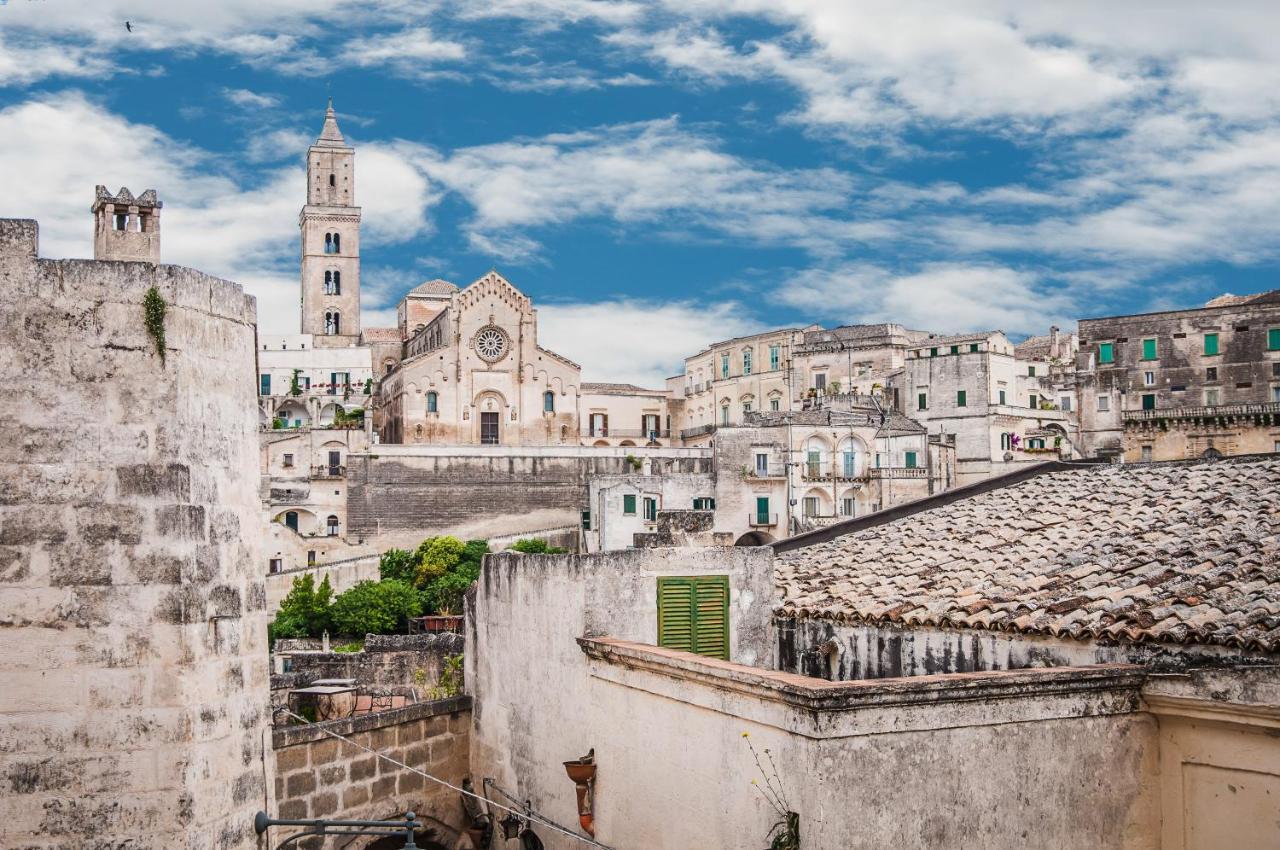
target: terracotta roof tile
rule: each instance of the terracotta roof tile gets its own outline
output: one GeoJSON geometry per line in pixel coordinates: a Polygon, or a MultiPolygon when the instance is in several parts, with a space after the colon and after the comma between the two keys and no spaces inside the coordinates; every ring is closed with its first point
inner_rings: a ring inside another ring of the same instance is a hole
{"type": "Polygon", "coordinates": [[[1082,639],[1105,637],[1124,641],[1215,644],[1280,653],[1280,457],[1267,456],[1198,464],[1099,466],[1044,475],[777,556],[778,578],[784,592],[778,614],[855,622],[1009,630],[1082,639]]]}

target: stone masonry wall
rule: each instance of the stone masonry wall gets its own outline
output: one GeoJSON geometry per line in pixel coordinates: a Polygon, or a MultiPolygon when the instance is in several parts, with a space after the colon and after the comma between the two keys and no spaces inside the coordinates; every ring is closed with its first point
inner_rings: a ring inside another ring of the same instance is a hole
{"type": "MultiPolygon", "coordinates": [[[[459,794],[410,771],[399,768],[373,754],[326,734],[326,730],[459,786],[468,773],[472,698],[460,696],[359,717],[303,726],[278,728],[272,738],[277,767],[275,786],[279,818],[388,819],[411,810],[436,831],[430,838],[441,845],[453,847],[462,824],[459,794]]],[[[272,842],[277,845],[289,832],[272,830],[272,842]]],[[[301,843],[302,848],[323,846],[301,843]]]]}
{"type": "Polygon", "coordinates": [[[0,847],[225,850],[256,847],[252,813],[269,804],[264,755],[268,688],[254,386],[255,303],[238,285],[176,266],[136,262],[37,259],[36,222],[0,219],[0,283],[8,298],[0,317],[0,358],[11,394],[0,421],[0,654],[0,847]],[[165,360],[158,356],[144,325],[143,297],[153,285],[167,302],[165,360]]]}
{"type": "Polygon", "coordinates": [[[367,637],[364,651],[355,653],[309,652],[291,654],[289,680],[296,686],[327,678],[354,678],[359,686],[412,686],[422,695],[439,680],[446,658],[463,653],[464,639],[460,634],[429,634],[367,637]],[[382,649],[388,638],[395,639],[393,644],[382,649]]]}
{"type": "MultiPolygon", "coordinates": [[[[521,515],[553,508],[573,515],[587,505],[587,476],[594,474],[622,474],[631,470],[624,456],[492,456],[461,453],[457,456],[377,457],[376,450],[372,454],[348,456],[348,536],[371,535],[402,530],[439,531],[494,515],[521,515]]],[[[682,457],[663,462],[669,472],[709,472],[710,459],[682,457]]]]}

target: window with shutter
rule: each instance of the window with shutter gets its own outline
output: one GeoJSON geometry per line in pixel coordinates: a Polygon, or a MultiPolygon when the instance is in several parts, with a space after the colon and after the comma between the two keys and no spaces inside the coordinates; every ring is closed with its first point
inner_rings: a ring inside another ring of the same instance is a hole
{"type": "Polygon", "coordinates": [[[1111,343],[1100,343],[1098,349],[1098,363],[1105,364],[1114,362],[1114,345],[1111,343]]]}
{"type": "Polygon", "coordinates": [[[1152,360],[1157,359],[1157,340],[1153,338],[1142,339],[1142,360],[1152,360]]]}
{"type": "Polygon", "coordinates": [[[729,656],[729,589],[727,576],[697,576],[693,577],[664,577],[658,579],[658,644],[663,647],[727,660],[729,656]]]}
{"type": "Polygon", "coordinates": [[[632,494],[623,495],[623,511],[624,515],[636,515],[636,496],[632,494]]]}

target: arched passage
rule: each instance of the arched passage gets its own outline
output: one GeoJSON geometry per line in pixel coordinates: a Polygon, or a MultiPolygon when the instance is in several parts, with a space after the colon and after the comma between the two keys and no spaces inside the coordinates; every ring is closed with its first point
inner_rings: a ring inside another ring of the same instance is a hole
{"type": "Polygon", "coordinates": [[[774,541],[774,537],[768,533],[763,531],[751,531],[744,534],[735,541],[734,545],[737,547],[748,547],[768,545],[774,541]]]}

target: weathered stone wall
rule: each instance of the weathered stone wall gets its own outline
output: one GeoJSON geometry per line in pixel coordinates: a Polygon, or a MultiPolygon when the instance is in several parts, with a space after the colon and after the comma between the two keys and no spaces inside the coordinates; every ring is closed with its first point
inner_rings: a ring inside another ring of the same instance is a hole
{"type": "Polygon", "coordinates": [[[561,449],[483,447],[419,452],[378,447],[366,455],[353,454],[348,457],[348,534],[368,537],[401,531],[442,533],[492,517],[557,519],[563,524],[575,524],[588,499],[587,477],[596,474],[623,474],[631,471],[626,455],[660,458],[662,469],[672,472],[708,472],[711,462],[707,454],[685,449],[668,449],[568,447],[561,449]]]}
{"type": "MultiPolygon", "coordinates": [[[[462,824],[458,794],[413,772],[396,766],[359,747],[364,747],[459,786],[468,773],[472,698],[460,696],[443,700],[419,703],[370,715],[303,726],[277,728],[271,737],[277,766],[274,783],[278,818],[378,819],[392,817],[411,810],[433,830],[432,841],[453,848],[462,824]],[[345,737],[359,746],[333,738],[328,731],[345,737]]],[[[290,833],[288,829],[271,830],[273,846],[290,833]]]]}
{"type": "MultiPolygon", "coordinates": [[[[292,588],[294,580],[306,574],[311,574],[317,587],[327,576],[335,596],[362,581],[378,581],[380,576],[378,556],[371,556],[349,559],[307,567],[298,567],[266,575],[267,610],[273,615],[279,610],[280,604],[292,588]]],[[[278,532],[273,528],[271,532],[292,534],[286,528],[278,532]]]]}
{"type": "Polygon", "coordinates": [[[317,652],[290,653],[289,657],[290,679],[297,686],[324,678],[352,678],[361,686],[387,686],[396,685],[416,687],[421,695],[438,682],[447,657],[462,653],[464,641],[460,634],[421,634],[415,635],[367,636],[364,651],[355,653],[317,652]]]}
{"type": "Polygon", "coordinates": [[[0,280],[9,299],[0,316],[0,347],[11,398],[0,420],[0,653],[0,845],[7,847],[255,848],[252,814],[269,803],[264,758],[268,679],[254,388],[254,301],[236,285],[186,268],[137,262],[37,260],[36,222],[0,220],[0,280]],[[144,327],[143,297],[153,285],[167,302],[163,361],[144,327]]]}
{"type": "Polygon", "coordinates": [[[838,681],[1097,664],[1132,663],[1159,670],[1184,670],[1191,666],[1246,662],[1265,663],[1274,660],[1266,654],[1224,647],[1168,644],[1139,644],[1074,640],[1003,632],[922,627],[902,628],[891,625],[844,624],[820,619],[776,619],[779,668],[789,672],[838,681]]]}

